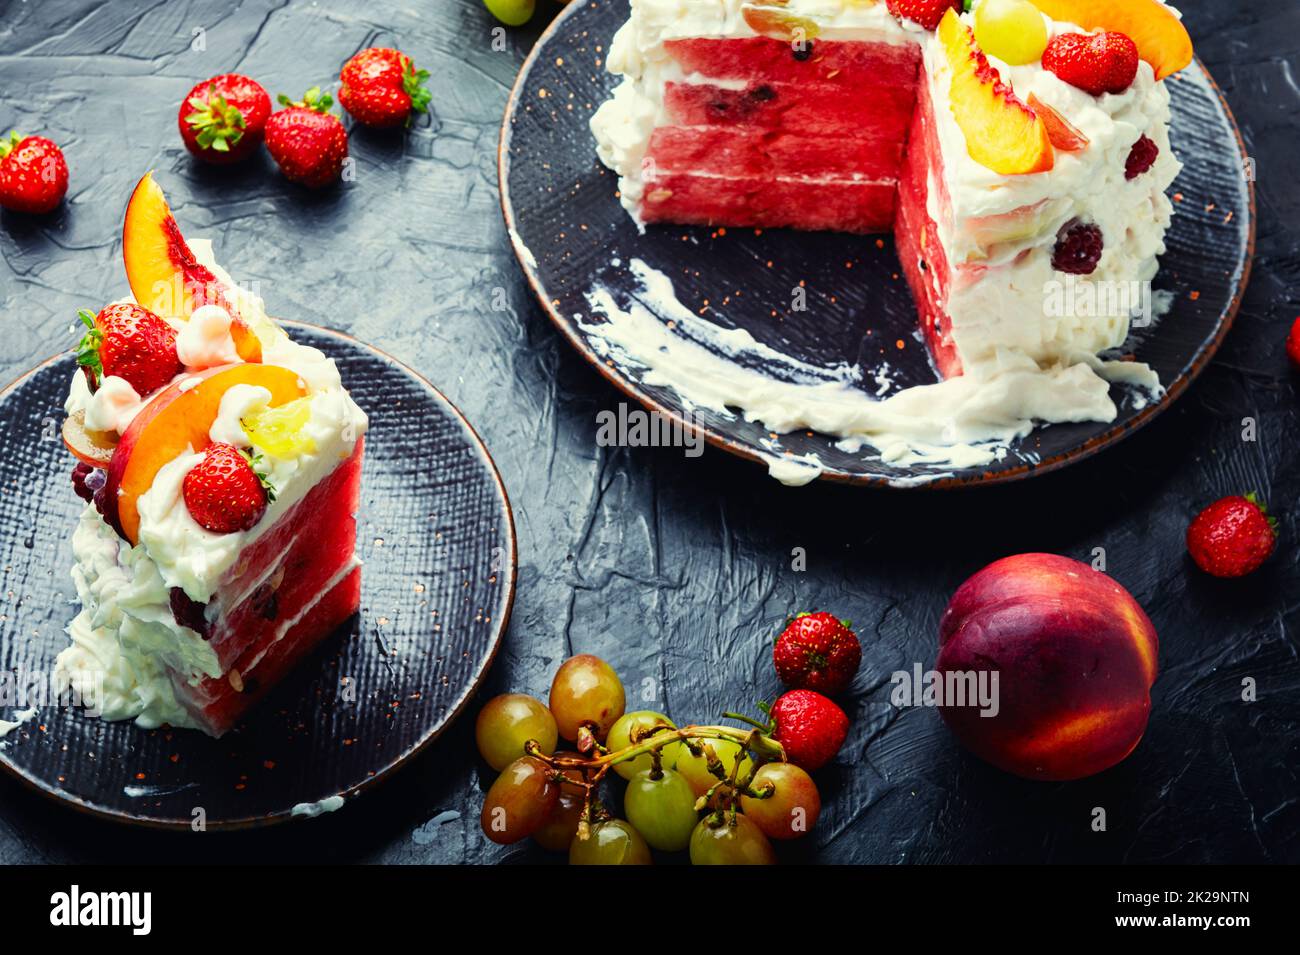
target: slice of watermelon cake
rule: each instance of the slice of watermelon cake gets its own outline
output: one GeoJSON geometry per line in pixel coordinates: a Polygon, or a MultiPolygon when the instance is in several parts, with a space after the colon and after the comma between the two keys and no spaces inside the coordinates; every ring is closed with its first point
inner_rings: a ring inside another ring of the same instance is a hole
{"type": "Polygon", "coordinates": [[[158,186],[146,175],[130,200],[124,231],[124,256],[133,299],[87,313],[62,434],[77,460],[73,488],[88,501],[73,536],[73,577],[82,608],[68,628],[72,643],[57,659],[57,676],[94,712],[110,720],[133,719],[142,726],[194,727],[220,737],[323,639],[340,628],[360,607],[360,566],[355,547],[366,417],[344,389],[336,364],[317,349],[295,343],[266,315],[260,298],[235,284],[214,262],[208,244],[183,239],[158,186]]]}
{"type": "MultiPolygon", "coordinates": [[[[934,365],[942,377],[994,378],[1006,369],[1057,369],[1082,364],[1081,375],[1158,382],[1144,365],[1100,362],[1093,356],[1124,343],[1143,289],[1154,276],[1173,208],[1165,195],[1180,167],[1169,146],[1170,99],[1164,80],[1191,61],[1191,43],[1177,13],[1159,0],[976,0],[964,14],[959,0],[631,0],[631,16],[613,40],[606,66],[623,79],[590,122],[601,160],[618,173],[619,199],[638,222],[869,232],[892,231],[934,365]],[[1116,307],[1057,308],[1051,295],[1079,278],[1118,291],[1116,307]]],[[[1079,420],[1060,393],[1024,410],[1039,420],[1079,420]]]]}

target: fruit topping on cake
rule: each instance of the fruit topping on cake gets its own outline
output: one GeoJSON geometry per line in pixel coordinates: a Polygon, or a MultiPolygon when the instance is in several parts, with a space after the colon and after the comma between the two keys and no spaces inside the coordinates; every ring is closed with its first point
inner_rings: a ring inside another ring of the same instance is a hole
{"type": "Polygon", "coordinates": [[[958,13],[962,11],[962,0],[887,0],[887,8],[899,20],[909,20],[919,25],[926,30],[932,31],[936,29],[944,16],[950,11],[958,13]]]}
{"type": "Polygon", "coordinates": [[[1156,0],[1031,0],[1037,8],[1055,20],[1074,24],[1088,31],[1103,30],[1123,33],[1135,43],[1140,57],[1153,67],[1156,80],[1162,80],[1187,66],[1192,61],[1193,47],[1189,34],[1179,18],[1167,5],[1156,0]]]}
{"type": "Polygon", "coordinates": [[[1151,169],[1159,155],[1159,147],[1145,134],[1140,137],[1131,150],[1125,164],[1125,179],[1131,181],[1151,169]]]}
{"type": "Polygon", "coordinates": [[[1045,124],[1040,117],[1018,99],[977,45],[973,33],[954,12],[948,11],[939,24],[938,36],[946,60],[952,72],[950,93],[952,113],[965,137],[967,150],[972,159],[994,172],[1004,175],[1032,174],[1052,170],[1054,163],[1054,154],[1045,124]]]}
{"type": "Polygon", "coordinates": [[[1076,152],[1088,147],[1089,139],[1060,112],[1053,107],[1039,99],[1032,91],[1027,98],[1027,104],[1043,121],[1047,129],[1049,139],[1056,150],[1067,152],[1076,152]]]}
{"type": "Polygon", "coordinates": [[[1062,231],[1053,250],[1052,267],[1058,271],[1072,274],[1085,275],[1094,272],[1104,250],[1103,236],[1100,228],[1093,224],[1075,222],[1067,225],[1062,231]]]}
{"type": "MultiPolygon", "coordinates": [[[[817,22],[809,18],[791,14],[775,4],[764,5],[747,3],[741,6],[741,14],[746,24],[758,35],[801,45],[815,38],[821,32],[817,22]]],[[[795,48],[795,54],[799,53],[801,49],[795,48]]]]}
{"type": "Polygon", "coordinates": [[[177,354],[175,329],[157,315],[133,303],[120,303],[107,306],[94,316],[87,310],[79,311],[79,317],[88,329],[78,346],[77,359],[87,376],[92,393],[108,378],[122,379],[139,395],[149,394],[161,388],[184,369],[177,354]]]}
{"type": "Polygon", "coordinates": [[[232,533],[251,529],[262,517],[269,501],[274,501],[274,490],[264,473],[254,470],[257,462],[248,452],[227,443],[212,443],[205,451],[201,460],[190,469],[183,480],[183,497],[190,514],[201,527],[216,533],[232,533]]]}
{"type": "Polygon", "coordinates": [[[985,53],[1013,66],[1034,63],[1040,59],[1048,43],[1047,27],[1043,15],[1029,0],[983,0],[974,9],[974,35],[979,46],[985,53]]]}
{"type": "Polygon", "coordinates": [[[123,227],[123,255],[127,279],[137,304],[157,315],[186,320],[199,308],[209,304],[218,306],[231,317],[230,332],[241,361],[261,361],[261,344],[253,330],[235,308],[232,295],[211,269],[201,263],[185,240],[152,173],[147,173],[139,182],[128,204],[123,227]]]}
{"type": "Polygon", "coordinates": [[[1104,32],[1093,35],[1066,33],[1055,37],[1047,46],[1042,58],[1044,68],[1065,82],[1095,96],[1124,93],[1136,78],[1139,60],[1138,49],[1127,35],[1115,32],[1104,32]]]}

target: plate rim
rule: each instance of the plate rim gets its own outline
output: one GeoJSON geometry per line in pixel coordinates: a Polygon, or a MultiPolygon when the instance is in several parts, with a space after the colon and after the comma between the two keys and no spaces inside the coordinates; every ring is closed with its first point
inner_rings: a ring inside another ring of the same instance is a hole
{"type": "MultiPolygon", "coordinates": [[[[1059,470],[1093,457],[1146,426],[1179,399],[1215,357],[1239,313],[1251,275],[1256,251],[1257,215],[1255,181],[1246,179],[1249,219],[1244,260],[1233,297],[1219,318],[1214,336],[1199,349],[1187,371],[1168,383],[1163,395],[1122,423],[1114,424],[1076,447],[1036,462],[1023,461],[1011,468],[995,470],[968,469],[965,473],[947,474],[938,471],[934,478],[920,482],[909,475],[856,474],[830,468],[822,470],[814,481],[897,490],[946,490],[1013,483],[1059,470]]],[[[498,194],[510,244],[535,299],[575,350],[622,394],[731,455],[767,468],[772,457],[695,421],[645,393],[640,386],[603,361],[571,323],[562,316],[546,296],[537,275],[538,268],[530,263],[513,236],[518,234],[509,185],[511,129],[528,77],[551,39],[577,11],[602,0],[576,0],[565,7],[540,34],[518,72],[506,101],[498,142],[498,194]]],[[[1198,56],[1192,58],[1217,98],[1234,136],[1239,157],[1244,161],[1250,157],[1239,124],[1220,86],[1198,56]]]]}
{"type": "MultiPolygon", "coordinates": [[[[518,539],[512,504],[498,467],[482,437],[456,405],[426,377],[386,351],[339,330],[301,320],[275,319],[283,327],[299,327],[372,352],[412,377],[459,420],[489,466],[489,474],[501,498],[506,518],[505,527],[509,540],[508,561],[501,576],[505,579],[504,608],[497,622],[486,659],[463,695],[438,727],[382,769],[336,795],[344,797],[344,808],[354,799],[391,778],[418,758],[458,720],[483,686],[506,636],[515,602],[518,578],[518,539]]],[[[124,826],[162,831],[192,831],[192,823],[186,820],[143,817],[93,804],[83,798],[64,793],[23,771],[0,752],[0,770],[32,791],[60,806],[90,817],[124,826]]],[[[274,813],[205,822],[205,831],[238,831],[262,828],[316,818],[305,814],[294,814],[291,807],[274,813]]],[[[71,348],[45,359],[0,388],[0,403],[6,400],[30,378],[53,364],[66,360],[71,348]]]]}

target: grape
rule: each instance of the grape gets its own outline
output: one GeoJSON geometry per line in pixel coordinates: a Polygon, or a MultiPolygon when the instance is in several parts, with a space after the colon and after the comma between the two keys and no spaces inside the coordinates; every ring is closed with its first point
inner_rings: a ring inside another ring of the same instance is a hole
{"type": "Polygon", "coordinates": [[[650,769],[637,773],[629,782],[624,798],[624,808],[629,820],[650,846],[663,851],[676,852],[686,849],[700,815],[694,808],[696,797],[689,783],[679,774],[671,770],[664,770],[658,780],[652,778],[650,769]]]}
{"type": "Polygon", "coordinates": [[[615,819],[595,824],[586,840],[575,836],[569,848],[569,864],[574,865],[652,865],[651,853],[645,841],[633,826],[622,820],[615,819]]]}
{"type": "MultiPolygon", "coordinates": [[[[576,783],[562,782],[557,803],[549,818],[532,836],[535,841],[549,851],[560,852],[568,849],[576,833],[583,809],[585,789],[576,783]]],[[[582,770],[567,768],[559,771],[570,780],[581,781],[583,777],[582,770]]],[[[556,752],[555,757],[579,757],[577,753],[569,751],[556,752]]]]}
{"type": "Polygon", "coordinates": [[[1022,65],[1039,61],[1048,43],[1048,35],[1043,15],[1030,0],[982,0],[974,11],[974,31],[977,43],[984,52],[1011,65],[1022,65]]]}
{"type": "Polygon", "coordinates": [[[524,744],[531,739],[537,740],[543,753],[549,755],[554,751],[557,740],[556,722],[549,710],[535,698],[522,694],[504,694],[491,699],[479,713],[476,724],[476,740],[480,754],[495,769],[500,771],[524,754],[524,744]]]}
{"type": "MultiPolygon", "coordinates": [[[[677,728],[665,715],[651,711],[638,711],[630,713],[626,713],[615,722],[609,731],[605,746],[612,751],[622,749],[631,744],[631,737],[634,729],[663,725],[677,728]]],[[[640,772],[651,768],[652,758],[648,753],[631,760],[615,764],[613,770],[624,778],[630,780],[640,772]]],[[[670,769],[674,767],[682,747],[680,743],[670,743],[662,748],[662,767],[670,769]]]]}
{"type": "MultiPolygon", "coordinates": [[[[708,771],[706,756],[693,756],[684,744],[676,762],[676,771],[685,777],[697,796],[702,796],[719,780],[708,771]]],[[[747,751],[738,743],[730,740],[710,739],[696,740],[701,745],[711,745],[730,778],[731,771],[738,757],[743,754],[741,765],[737,775],[738,780],[743,781],[753,765],[747,751]]]]}
{"type": "Polygon", "coordinates": [[[691,836],[689,846],[692,865],[775,865],[777,860],[770,843],[758,826],[743,815],[738,815],[732,820],[729,813],[726,820],[716,828],[709,826],[712,817],[707,817],[699,822],[691,836]]]}
{"type": "Polygon", "coordinates": [[[813,827],[819,815],[821,802],[817,787],[806,771],[790,763],[769,763],[760,767],[750,787],[757,790],[765,783],[772,783],[776,790],[770,797],[759,799],[741,795],[740,806],[746,816],[754,822],[763,833],[771,839],[786,840],[802,837],[813,827]]]}
{"type": "Polygon", "coordinates": [[[482,830],[489,839],[500,844],[514,843],[534,833],[549,819],[557,804],[560,787],[548,778],[550,768],[534,757],[524,756],[509,764],[490,788],[485,798],[480,820],[482,830]]]}
{"type": "Polygon", "coordinates": [[[511,26],[520,26],[528,22],[533,15],[535,8],[535,0],[484,0],[484,4],[494,17],[504,24],[511,26]]]}
{"type": "Polygon", "coordinates": [[[554,678],[550,693],[549,705],[557,724],[559,733],[565,740],[576,740],[582,723],[596,724],[595,734],[598,740],[604,740],[611,726],[624,713],[625,697],[623,685],[614,671],[606,662],[592,655],[585,654],[572,657],[561,665],[554,678]]]}

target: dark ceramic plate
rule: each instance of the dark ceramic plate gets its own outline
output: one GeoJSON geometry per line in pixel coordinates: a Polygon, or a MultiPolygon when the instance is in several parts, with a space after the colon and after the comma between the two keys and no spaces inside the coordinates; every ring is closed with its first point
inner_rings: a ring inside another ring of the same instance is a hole
{"type": "MultiPolygon", "coordinates": [[[[936,381],[924,347],[914,340],[915,310],[889,236],[878,246],[874,238],[806,233],[654,226],[640,234],[615,197],[617,177],[598,162],[588,120],[616,84],[604,67],[612,36],[628,15],[627,0],[575,0],[542,35],[523,67],[508,102],[500,144],[500,185],[504,214],[529,282],[551,319],[578,349],[620,390],[672,419],[683,420],[684,404],[673,390],[642,381],[639,369],[607,363],[574,317],[591,314],[586,295],[598,280],[616,295],[631,296],[639,284],[626,267],[633,257],[673,278],[678,301],[713,318],[733,290],[744,289],[743,308],[733,299],[720,309],[725,322],[798,361],[821,367],[861,365],[869,382],[885,343],[896,387],[936,381]],[[783,322],[792,287],[802,280],[810,290],[807,313],[783,322]]],[[[1219,91],[1198,60],[1171,80],[1173,148],[1185,166],[1174,186],[1176,212],[1155,289],[1173,294],[1173,307],[1150,332],[1123,349],[1154,368],[1168,391],[1158,402],[1141,402],[1120,386],[1111,391],[1120,413],[1115,422],[1040,426],[992,466],[966,470],[891,467],[865,453],[847,453],[825,435],[800,432],[781,436],[777,444],[762,424],[706,411],[693,415],[711,443],[746,458],[766,462],[773,451],[794,455],[817,454],[827,478],[861,484],[951,486],[1018,479],[1058,468],[1096,453],[1150,421],[1184,392],[1219,347],[1235,315],[1248,277],[1254,242],[1254,192],[1240,135],[1219,91]]]]}
{"type": "MultiPolygon", "coordinates": [[[[348,627],[331,637],[233,731],[218,741],[192,730],[143,730],[129,722],[107,723],[72,708],[43,705],[0,743],[0,765],[27,784],[74,807],[119,820],[161,827],[189,827],[201,813],[207,828],[248,826],[279,821],[340,805],[387,776],[436,738],[467,703],[494,657],[509,617],[516,578],[515,532],[506,493],[491,458],[470,425],[432,385],[392,358],[337,332],[285,322],[295,339],[320,348],[338,361],[344,382],[370,419],[363,472],[358,551],[364,562],[361,611],[348,627]]],[[[65,355],[52,359],[0,392],[0,582],[0,675],[15,674],[28,686],[47,682],[57,654],[68,643],[64,629],[75,612],[70,539],[81,504],[68,483],[73,462],[57,437],[73,359],[65,355]]],[[[13,721],[18,707],[0,705],[0,719],[13,721]]]]}

